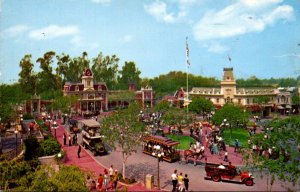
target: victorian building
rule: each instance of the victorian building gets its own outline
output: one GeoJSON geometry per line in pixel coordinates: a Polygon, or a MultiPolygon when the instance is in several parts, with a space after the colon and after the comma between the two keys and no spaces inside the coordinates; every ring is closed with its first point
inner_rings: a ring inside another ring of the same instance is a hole
{"type": "Polygon", "coordinates": [[[201,96],[213,102],[214,105],[218,108],[222,106],[226,103],[234,103],[239,104],[247,108],[251,111],[258,111],[261,105],[257,101],[257,97],[267,97],[270,102],[263,104],[266,115],[272,110],[286,110],[290,109],[291,101],[291,96],[289,92],[283,92],[273,88],[255,87],[257,88],[239,88],[236,86],[236,82],[234,77],[233,68],[223,68],[223,76],[221,82],[221,86],[217,88],[201,87],[194,87],[189,93],[190,96],[196,95],[201,96]]]}
{"type": "Polygon", "coordinates": [[[78,103],[73,106],[73,111],[81,113],[95,113],[103,111],[108,109],[108,90],[106,84],[102,82],[95,83],[94,80],[92,71],[90,69],[86,69],[83,73],[81,78],[82,80],[81,82],[77,83],[66,82],[63,89],[63,95],[65,96],[69,95],[73,95],[78,97],[78,103]]]}

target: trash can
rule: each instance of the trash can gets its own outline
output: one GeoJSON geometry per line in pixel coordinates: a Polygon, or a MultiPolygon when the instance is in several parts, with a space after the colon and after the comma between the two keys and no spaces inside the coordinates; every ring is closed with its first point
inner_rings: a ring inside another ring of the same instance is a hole
{"type": "Polygon", "coordinates": [[[146,177],[146,188],[149,189],[153,189],[154,181],[154,176],[150,174],[147,174],[146,177]]]}

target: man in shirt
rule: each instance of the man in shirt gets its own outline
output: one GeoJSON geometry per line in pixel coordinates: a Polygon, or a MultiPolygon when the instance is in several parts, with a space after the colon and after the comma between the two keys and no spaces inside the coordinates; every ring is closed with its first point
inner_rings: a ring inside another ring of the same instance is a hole
{"type": "Polygon", "coordinates": [[[172,192],[175,192],[176,190],[177,185],[178,181],[177,170],[175,169],[173,174],[171,176],[173,187],[172,192]]]}

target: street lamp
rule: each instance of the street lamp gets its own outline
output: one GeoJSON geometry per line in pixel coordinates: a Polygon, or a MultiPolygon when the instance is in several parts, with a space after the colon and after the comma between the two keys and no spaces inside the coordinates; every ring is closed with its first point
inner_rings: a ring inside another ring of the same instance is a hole
{"type": "Polygon", "coordinates": [[[18,130],[16,130],[14,131],[16,138],[15,142],[16,140],[16,158],[17,156],[17,140],[18,130]]]}
{"type": "Polygon", "coordinates": [[[164,154],[165,153],[161,152],[160,147],[159,145],[155,145],[154,148],[155,152],[152,153],[153,156],[157,156],[158,161],[157,162],[157,186],[159,190],[160,188],[160,177],[159,175],[160,171],[159,164],[161,160],[162,162],[164,154]]]}
{"type": "Polygon", "coordinates": [[[53,124],[52,128],[54,129],[55,133],[55,139],[56,137],[56,130],[58,126],[57,125],[56,121],[54,121],[53,124]]]}

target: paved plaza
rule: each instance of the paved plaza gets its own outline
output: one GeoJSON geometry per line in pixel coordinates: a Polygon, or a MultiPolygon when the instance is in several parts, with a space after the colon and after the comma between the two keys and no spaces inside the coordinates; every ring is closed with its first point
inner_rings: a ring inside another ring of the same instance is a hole
{"type": "MultiPolygon", "coordinates": [[[[188,174],[190,179],[190,191],[258,191],[267,190],[267,181],[266,177],[261,178],[261,174],[253,170],[248,170],[253,173],[255,178],[255,182],[254,186],[245,186],[244,184],[240,184],[227,182],[215,182],[204,179],[205,175],[204,165],[199,165],[195,166],[190,163],[188,164],[176,162],[174,163],[162,162],[159,164],[160,168],[160,182],[161,190],[171,191],[172,185],[170,177],[175,168],[179,173],[188,174]]],[[[101,173],[102,173],[112,165],[120,172],[122,172],[122,155],[120,150],[110,151],[108,155],[94,157],[89,150],[82,150],[81,154],[81,158],[77,158],[77,150],[78,146],[69,146],[67,145],[62,147],[66,152],[66,158],[65,165],[74,165],[78,166],[84,170],[94,173],[95,177],[101,173]]],[[[157,160],[153,157],[143,153],[141,147],[137,153],[129,157],[126,163],[126,177],[133,177],[140,182],[136,184],[127,186],[129,191],[143,191],[147,190],[144,184],[146,175],[150,174],[154,176],[154,184],[156,187],[157,181],[157,168],[158,164],[157,160]]],[[[64,131],[68,131],[66,127],[61,124],[57,130],[57,139],[63,146],[63,140],[62,136],[64,131]]],[[[281,186],[282,182],[275,182],[271,189],[274,191],[286,191],[286,189],[281,186]]],[[[212,162],[216,163],[223,162],[221,158],[217,157],[208,158],[212,162]]],[[[238,155],[232,159],[233,162],[238,161],[242,164],[241,158],[238,155]]],[[[124,185],[119,184],[119,189],[124,188],[124,185]]],[[[61,120],[57,120],[59,125],[61,120]]],[[[154,188],[153,190],[158,190],[154,188]]],[[[79,141],[80,143],[80,136],[79,141]]]]}

